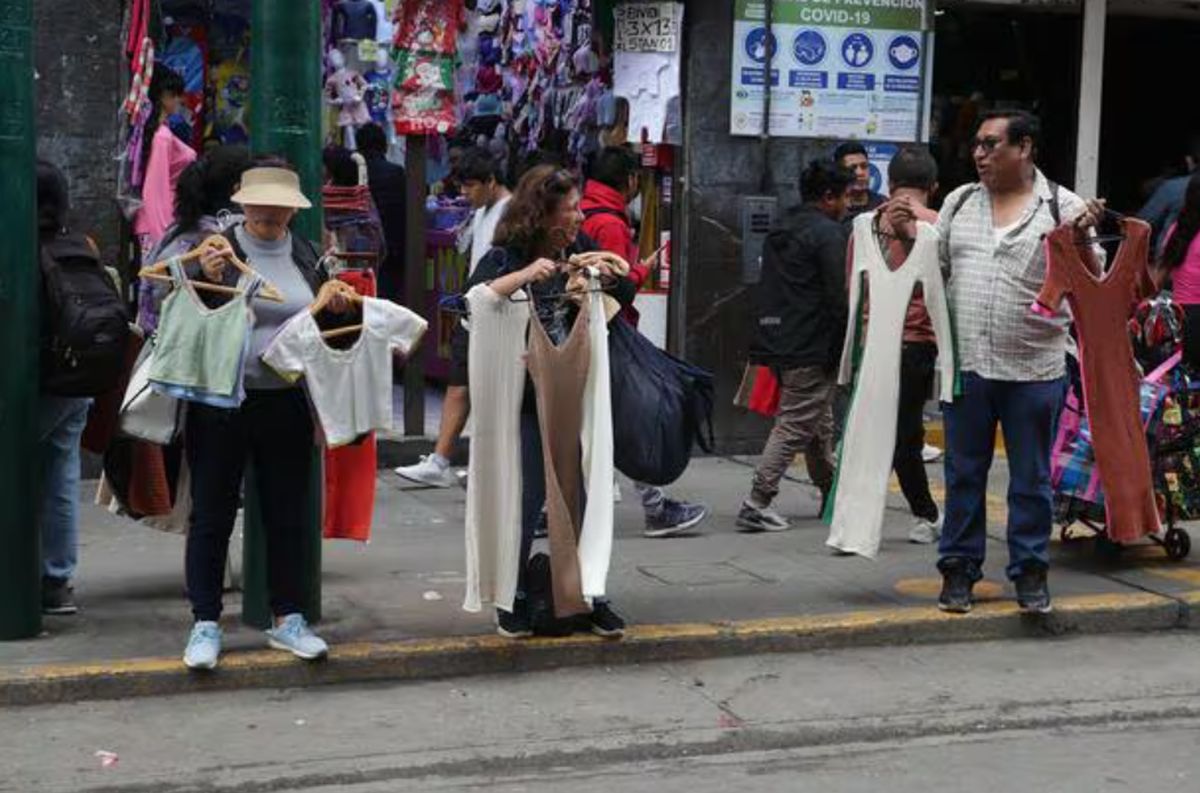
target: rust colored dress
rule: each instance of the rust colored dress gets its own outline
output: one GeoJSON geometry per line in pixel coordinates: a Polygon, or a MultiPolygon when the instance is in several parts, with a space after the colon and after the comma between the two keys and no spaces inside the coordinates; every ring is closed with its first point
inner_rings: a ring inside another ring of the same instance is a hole
{"type": "Polygon", "coordinates": [[[1155,289],[1147,272],[1150,226],[1140,220],[1127,219],[1121,222],[1125,237],[1108,272],[1099,278],[1089,266],[1092,254],[1089,248],[1076,245],[1073,227],[1063,226],[1047,235],[1047,277],[1033,310],[1042,316],[1054,316],[1064,298],[1068,300],[1078,332],[1085,405],[1105,500],[1107,533],[1114,542],[1127,543],[1160,530],[1161,526],[1152,485],[1149,453],[1139,407],[1140,379],[1127,329],[1127,320],[1139,301],[1155,289]]]}
{"type": "Polygon", "coordinates": [[[582,472],[581,461],[584,393],[590,364],[589,303],[585,301],[566,340],[558,347],[553,344],[540,321],[530,322],[527,365],[534,384],[543,449],[548,540],[550,548],[551,577],[555,615],[560,618],[589,613],[591,609],[583,596],[578,544],[583,525],[582,472]]]}

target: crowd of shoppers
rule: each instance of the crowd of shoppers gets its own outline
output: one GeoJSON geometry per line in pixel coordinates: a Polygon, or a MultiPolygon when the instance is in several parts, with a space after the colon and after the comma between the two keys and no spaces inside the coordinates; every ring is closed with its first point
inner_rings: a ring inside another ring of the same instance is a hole
{"type": "MultiPolygon", "coordinates": [[[[953,401],[943,405],[947,438],[945,510],[933,500],[924,464],[924,409],[933,389],[938,348],[921,290],[914,292],[903,323],[897,427],[892,463],[915,520],[908,539],[938,545],[942,610],[969,612],[986,557],[986,493],[997,426],[1004,434],[1009,463],[1008,572],[1023,610],[1049,611],[1048,548],[1051,526],[1050,451],[1064,392],[1069,316],[1036,316],[1031,310],[1047,274],[1045,235],[1062,224],[1075,224],[1081,236],[1105,211],[1050,181],[1037,165],[1041,123],[1027,112],[1003,111],[983,117],[972,150],[979,179],[948,194],[937,212],[938,165],[923,146],[904,146],[888,165],[886,198],[871,190],[867,150],[853,141],[808,164],[800,179],[801,204],[785,213],[764,241],[761,282],[754,291],[751,361],[772,371],[780,387],[779,411],[736,523],[745,533],[785,531],[791,523],[774,505],[783,475],[802,453],[824,514],[837,477],[835,383],[850,317],[848,272],[856,254],[848,220],[868,215],[888,269],[902,268],[918,237],[934,229],[954,322],[955,355],[962,379],[953,401]]],[[[176,183],[173,218],[148,259],[169,259],[201,246],[187,277],[223,287],[239,283],[232,256],[250,260],[281,299],[255,306],[244,372],[245,400],[237,409],[189,402],[184,445],[192,495],[184,567],[194,623],[183,658],[191,669],[212,669],[220,657],[223,577],[246,465],[255,465],[266,539],[271,645],[312,661],[329,651],[302,616],[302,534],[312,477],[314,424],[305,392],[260,361],[265,346],[286,322],[310,306],[328,277],[316,248],[289,230],[296,213],[311,206],[294,172],[279,158],[254,159],[240,147],[217,147],[184,169],[176,183]]],[[[532,299],[532,316],[554,345],[565,341],[581,309],[578,301],[558,301],[576,273],[566,264],[581,253],[606,250],[613,258],[589,260],[620,309],[607,321],[638,324],[633,299],[653,275],[654,259],[641,257],[628,207],[640,194],[638,159],[628,148],[608,147],[592,156],[585,181],[551,164],[532,164],[510,191],[501,165],[486,148],[459,151],[452,178],[474,210],[464,237],[470,260],[466,291],[483,284],[502,299],[524,291],[532,299]]],[[[47,393],[42,400],[38,431],[45,465],[42,509],[43,605],[49,614],[75,611],[70,584],[76,564],[79,443],[91,399],[47,393]]],[[[538,400],[527,377],[520,415],[520,542],[513,607],[496,609],[498,632],[512,639],[533,634],[527,567],[534,542],[546,530],[547,482],[538,400]]],[[[435,453],[396,472],[411,481],[444,488],[456,481],[449,462],[470,410],[468,373],[469,317],[453,329],[454,366],[435,453]]],[[[1164,221],[1160,280],[1171,279],[1180,302],[1200,306],[1200,176],[1188,177],[1172,221],[1164,221]]],[[[66,229],[66,180],[45,162],[37,169],[40,254],[100,264],[94,245],[66,229]]],[[[403,171],[383,158],[386,142],[366,128],[361,164],[333,151],[327,162],[334,183],[364,169],[386,230],[404,210],[403,171]]],[[[689,531],[706,519],[707,507],[670,498],[661,488],[638,483],[647,537],[668,537],[689,531]]],[[[626,623],[606,597],[590,601],[585,626],[602,637],[621,636],[626,623]]],[[[146,283],[139,292],[137,324],[154,333],[166,289],[146,283]]],[[[389,231],[387,267],[395,268],[404,240],[389,231]]],[[[349,309],[345,298],[335,296],[329,308],[336,313],[349,309]]],[[[203,301],[214,308],[224,300],[206,292],[203,301]]]]}

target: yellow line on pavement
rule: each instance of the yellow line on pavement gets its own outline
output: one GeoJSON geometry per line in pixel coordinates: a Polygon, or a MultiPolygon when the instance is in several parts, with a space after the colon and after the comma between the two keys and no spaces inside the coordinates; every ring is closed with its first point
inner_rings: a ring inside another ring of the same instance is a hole
{"type": "MultiPolygon", "coordinates": [[[[979,603],[969,616],[944,614],[931,605],[874,609],[853,612],[708,623],[688,623],[632,626],[623,642],[642,643],[713,642],[725,639],[746,639],[804,635],[847,634],[881,628],[902,628],[967,620],[984,620],[1018,615],[1016,604],[1008,599],[979,603]]],[[[530,650],[568,649],[608,641],[584,635],[555,639],[534,639],[515,641],[492,635],[342,644],[332,648],[329,663],[337,665],[386,660],[398,664],[435,656],[477,652],[491,654],[530,650]]],[[[50,683],[101,678],[154,676],[187,672],[179,658],[147,658],[127,660],[31,666],[9,671],[0,670],[0,688],[7,684],[50,683]]],[[[1062,597],[1055,599],[1055,610],[1069,614],[1109,612],[1149,607],[1171,603],[1172,599],[1150,593],[1136,592],[1062,597]]],[[[305,663],[278,651],[236,651],[227,653],[220,664],[222,670],[267,671],[305,663]]],[[[1200,590],[1182,596],[1188,603],[1200,603],[1200,590]]]]}

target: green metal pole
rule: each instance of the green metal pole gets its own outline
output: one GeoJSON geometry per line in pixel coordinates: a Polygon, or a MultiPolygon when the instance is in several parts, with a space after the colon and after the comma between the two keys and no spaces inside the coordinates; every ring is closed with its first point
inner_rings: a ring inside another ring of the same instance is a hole
{"type": "Polygon", "coordinates": [[[36,225],[35,144],[33,90],[32,0],[0,0],[0,172],[3,176],[3,199],[0,209],[0,316],[5,362],[0,369],[0,640],[35,637],[41,630],[40,573],[40,541],[37,526],[37,499],[31,495],[40,489],[36,426],[38,392],[39,308],[36,225]]]}
{"type": "MultiPolygon", "coordinates": [[[[318,2],[289,0],[254,0],[251,27],[251,145],[255,152],[282,155],[297,169],[305,194],[315,206],[299,215],[293,225],[293,231],[319,243],[322,226],[320,203],[322,175],[321,148],[321,87],[323,56],[321,44],[321,6],[318,2]]],[[[262,528],[260,504],[255,484],[256,476],[251,465],[247,473],[243,564],[244,570],[243,621],[257,627],[267,627],[271,621],[267,590],[265,533],[262,528]]],[[[300,538],[305,586],[303,610],[310,623],[321,619],[321,566],[320,457],[315,448],[310,479],[309,518],[300,538]]]]}

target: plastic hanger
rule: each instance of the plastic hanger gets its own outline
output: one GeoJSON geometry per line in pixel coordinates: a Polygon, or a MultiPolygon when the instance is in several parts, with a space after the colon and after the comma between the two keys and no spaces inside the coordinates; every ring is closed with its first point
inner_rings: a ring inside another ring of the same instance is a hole
{"type": "MultiPolygon", "coordinates": [[[[338,279],[331,279],[322,285],[309,309],[310,315],[315,316],[325,309],[335,296],[343,296],[352,303],[360,306],[363,302],[363,298],[347,283],[338,279]]],[[[363,324],[359,324],[351,325],[328,330],[321,333],[323,339],[335,338],[363,331],[363,324]]]]}
{"type": "MultiPolygon", "coordinates": [[[[208,237],[190,252],[179,257],[181,262],[197,260],[209,247],[216,248],[243,274],[258,274],[235,254],[227,239],[219,234],[215,234],[208,237]]],[[[165,260],[138,271],[138,277],[175,283],[176,279],[168,273],[169,261],[165,260]]],[[[200,290],[235,295],[243,294],[245,290],[201,280],[187,279],[194,288],[200,290]]],[[[263,285],[254,296],[262,299],[280,303],[284,302],[283,296],[273,284],[263,278],[263,285]]]]}

